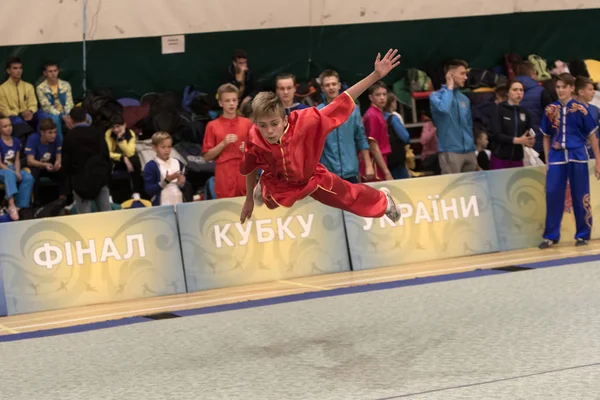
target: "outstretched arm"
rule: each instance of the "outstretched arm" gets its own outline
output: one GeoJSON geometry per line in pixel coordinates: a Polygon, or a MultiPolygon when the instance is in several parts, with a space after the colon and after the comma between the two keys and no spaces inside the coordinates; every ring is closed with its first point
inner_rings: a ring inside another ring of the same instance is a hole
{"type": "Polygon", "coordinates": [[[374,69],[372,73],[351,87],[346,91],[354,101],[371,86],[388,75],[390,71],[397,67],[400,63],[400,56],[397,49],[390,49],[382,59],[379,52],[374,64],[374,69]]]}
{"type": "Polygon", "coordinates": [[[377,55],[374,66],[374,71],[368,76],[348,89],[341,95],[322,109],[315,113],[306,115],[312,115],[314,118],[306,118],[303,131],[310,131],[317,130],[316,134],[319,136],[325,136],[342,124],[350,117],[355,108],[355,102],[357,98],[371,86],[384,77],[394,68],[398,66],[400,57],[395,50],[390,49],[386,55],[382,59],[380,54],[377,55]]]}

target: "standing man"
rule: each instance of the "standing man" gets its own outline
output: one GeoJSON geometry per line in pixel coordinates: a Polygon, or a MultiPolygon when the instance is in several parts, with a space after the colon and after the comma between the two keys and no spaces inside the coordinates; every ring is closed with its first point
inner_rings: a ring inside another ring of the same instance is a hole
{"type": "Polygon", "coordinates": [[[472,118],[470,100],[459,90],[464,86],[467,79],[467,62],[460,60],[451,60],[446,68],[446,84],[438,91],[430,94],[431,109],[434,123],[437,129],[439,160],[442,174],[449,174],[476,171],[478,166],[475,151],[475,144],[473,136],[472,118]]]}
{"type": "MultiPolygon", "coordinates": [[[[365,182],[384,180],[394,180],[387,165],[387,155],[391,153],[391,149],[388,132],[388,126],[383,114],[383,110],[387,101],[387,87],[382,81],[378,81],[368,89],[369,99],[371,103],[363,117],[363,123],[365,127],[365,132],[369,142],[371,155],[374,160],[374,177],[369,180],[366,176],[366,164],[361,164],[360,169],[364,183],[365,182]]],[[[362,161],[366,161],[363,157],[362,161]]]]}
{"type": "Polygon", "coordinates": [[[304,104],[295,102],[296,84],[296,77],[291,74],[284,74],[276,77],[276,81],[275,83],[277,96],[279,97],[284,105],[286,112],[289,115],[292,111],[301,110],[309,107],[304,104]]]}
{"type": "MultiPolygon", "coordinates": [[[[538,245],[540,249],[546,249],[559,242],[560,238],[560,229],[565,203],[565,195],[568,179],[570,186],[574,213],[576,221],[576,246],[586,245],[590,239],[592,227],[592,209],[590,197],[589,175],[588,168],[588,154],[585,146],[589,139],[596,160],[600,159],[600,151],[596,134],[598,127],[585,105],[572,98],[575,82],[573,77],[567,73],[560,74],[556,83],[556,90],[559,100],[549,105],[546,109],[541,123],[547,167],[546,188],[546,220],[542,243],[538,245]]],[[[596,177],[600,179],[600,163],[596,163],[595,170],[596,177]]]]}
{"type": "Polygon", "coordinates": [[[236,50],[233,55],[232,62],[229,66],[224,75],[223,84],[230,83],[237,87],[240,93],[240,104],[243,105],[252,99],[258,91],[258,84],[248,64],[248,56],[244,50],[236,50]]]}
{"type": "MultiPolygon", "coordinates": [[[[337,175],[341,178],[351,183],[359,183],[359,165],[358,154],[360,153],[366,164],[366,173],[368,179],[373,179],[374,172],[369,151],[369,147],[362,122],[359,108],[355,106],[354,110],[347,121],[332,131],[326,138],[323,152],[320,161],[329,171],[337,175]]],[[[326,101],[316,108],[320,110],[337,98],[340,94],[341,85],[338,72],[331,70],[326,70],[320,74],[321,89],[326,96],[326,101]]]]}

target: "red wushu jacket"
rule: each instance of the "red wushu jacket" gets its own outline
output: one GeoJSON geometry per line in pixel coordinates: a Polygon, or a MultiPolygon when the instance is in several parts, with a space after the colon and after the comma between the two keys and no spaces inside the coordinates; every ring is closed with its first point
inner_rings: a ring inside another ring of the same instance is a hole
{"type": "Polygon", "coordinates": [[[314,192],[319,187],[329,191],[332,187],[331,173],[319,162],[327,135],[346,121],[353,112],[355,104],[349,93],[345,92],[319,111],[314,107],[292,112],[288,118],[288,125],[285,129],[284,133],[277,144],[270,144],[262,136],[257,126],[253,125],[249,133],[240,169],[241,175],[247,175],[258,169],[262,169],[261,183],[267,190],[275,202],[284,207],[291,207],[296,201],[300,200],[314,192]]]}

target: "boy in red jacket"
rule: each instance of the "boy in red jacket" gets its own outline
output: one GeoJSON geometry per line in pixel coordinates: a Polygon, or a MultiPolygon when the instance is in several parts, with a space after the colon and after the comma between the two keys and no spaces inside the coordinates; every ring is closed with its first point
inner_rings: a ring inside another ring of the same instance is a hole
{"type": "Polygon", "coordinates": [[[347,120],[354,110],[356,99],[373,84],[384,77],[399,64],[399,56],[395,50],[390,49],[383,58],[378,54],[371,74],[350,88],[321,110],[313,108],[292,112],[287,118],[284,106],[274,93],[266,92],[259,93],[253,101],[252,105],[255,123],[248,136],[248,141],[242,145],[244,153],[239,173],[246,176],[247,192],[240,219],[243,224],[252,214],[255,201],[260,205],[264,202],[270,210],[279,206],[290,207],[297,201],[309,196],[324,204],[350,212],[363,217],[376,218],[386,215],[394,222],[399,220],[400,215],[388,189],[378,190],[363,184],[351,184],[328,171],[319,161],[327,135],[347,120]],[[260,182],[255,186],[259,168],[263,170],[260,182]]]}

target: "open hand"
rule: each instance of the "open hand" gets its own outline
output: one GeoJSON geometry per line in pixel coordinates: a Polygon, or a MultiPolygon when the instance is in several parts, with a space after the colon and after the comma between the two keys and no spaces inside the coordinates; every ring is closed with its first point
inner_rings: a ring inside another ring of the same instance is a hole
{"type": "Polygon", "coordinates": [[[385,77],[391,70],[395,68],[400,64],[399,60],[401,56],[397,55],[398,51],[397,49],[390,49],[382,59],[380,53],[378,53],[374,66],[374,70],[378,78],[381,79],[385,77]]]}

